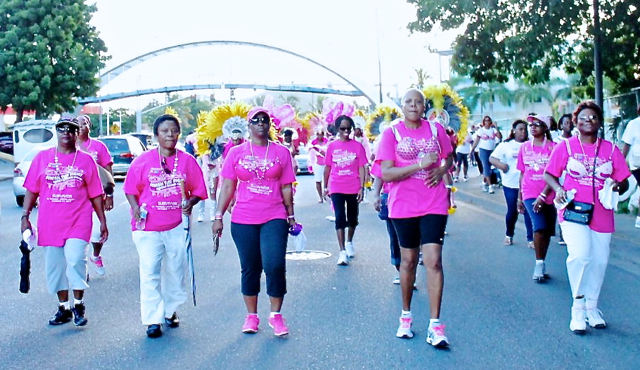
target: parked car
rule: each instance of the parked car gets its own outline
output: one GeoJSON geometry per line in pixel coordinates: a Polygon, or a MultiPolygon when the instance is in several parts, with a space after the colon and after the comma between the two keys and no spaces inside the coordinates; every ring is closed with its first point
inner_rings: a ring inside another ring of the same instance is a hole
{"type": "Polygon", "coordinates": [[[150,147],[152,144],[152,136],[151,134],[143,133],[130,133],[129,135],[133,136],[139,139],[142,143],[146,150],[150,149],[150,147]]]}
{"type": "Polygon", "coordinates": [[[26,155],[28,153],[34,148],[40,146],[49,147],[57,145],[57,137],[55,131],[55,127],[56,121],[50,120],[33,120],[31,121],[18,122],[13,127],[13,148],[14,162],[16,165],[21,162],[26,155]]]}
{"type": "Polygon", "coordinates": [[[298,170],[297,173],[300,174],[310,174],[311,172],[308,165],[309,157],[309,153],[307,148],[300,146],[298,149],[299,153],[295,157],[298,166],[298,170]]]}
{"type": "Polygon", "coordinates": [[[11,132],[0,132],[0,152],[7,153],[5,154],[13,155],[14,152],[13,147],[14,149],[12,134],[11,132]]]}
{"type": "Polygon", "coordinates": [[[119,135],[100,137],[99,140],[106,144],[112,157],[114,163],[112,168],[114,176],[126,176],[133,160],[144,152],[145,148],[142,142],[138,138],[128,134],[124,135],[119,135]]]}
{"type": "Polygon", "coordinates": [[[52,147],[50,146],[36,146],[29,151],[24,157],[20,163],[14,168],[13,177],[13,191],[15,196],[16,202],[19,207],[23,206],[26,190],[23,185],[24,185],[25,178],[30,168],[32,162],[35,156],[41,151],[52,147]]]}

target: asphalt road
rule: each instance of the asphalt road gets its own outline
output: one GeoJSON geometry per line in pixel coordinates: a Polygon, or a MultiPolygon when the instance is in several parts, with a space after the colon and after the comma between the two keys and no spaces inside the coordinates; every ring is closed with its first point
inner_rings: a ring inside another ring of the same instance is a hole
{"type": "Polygon", "coordinates": [[[516,246],[503,247],[502,209],[485,210],[459,202],[458,212],[450,218],[444,254],[445,288],[442,315],[451,344],[448,350],[438,350],[425,343],[428,314],[424,269],[419,269],[418,293],[413,297],[415,339],[403,340],[394,337],[401,308],[399,287],[391,284],[393,269],[389,263],[388,241],[384,224],[377,219],[371,205],[361,205],[361,222],[355,237],[356,257],[348,267],[336,266],[337,247],[333,224],[324,219],[331,212],[328,204],[317,204],[311,176],[302,176],[296,197],[296,214],[309,240],[308,249],[332,252],[332,257],[315,261],[288,261],[288,290],[283,311],[292,333],[285,339],[274,337],[266,321],[269,306],[264,291],[258,308],[262,321],[257,335],[241,334],[245,311],[240,292],[240,270],[236,250],[226,229],[218,256],[212,256],[210,222],[193,224],[198,292],[198,307],[189,302],[180,308],[181,327],[165,331],[163,338],[148,339],[140,322],[139,305],[138,259],[128,226],[128,208],[119,183],[116,195],[116,208],[108,214],[111,236],[103,251],[107,275],[99,278],[93,273],[86,299],[88,326],[79,329],[70,324],[51,328],[46,322],[56,309],[56,298],[46,293],[42,250],[33,252],[32,291],[25,296],[18,292],[19,253],[18,249],[20,209],[15,206],[9,181],[0,182],[0,201],[3,207],[0,228],[0,280],[0,310],[3,320],[0,330],[0,369],[44,368],[49,369],[169,369],[415,369],[421,367],[449,369],[640,369],[640,323],[637,309],[640,305],[640,275],[610,265],[599,304],[610,327],[604,330],[589,330],[586,336],[575,336],[569,329],[571,299],[565,268],[566,249],[553,244],[548,257],[548,271],[553,279],[542,285],[532,283],[533,252],[524,246],[522,225],[517,231],[516,246]]]}

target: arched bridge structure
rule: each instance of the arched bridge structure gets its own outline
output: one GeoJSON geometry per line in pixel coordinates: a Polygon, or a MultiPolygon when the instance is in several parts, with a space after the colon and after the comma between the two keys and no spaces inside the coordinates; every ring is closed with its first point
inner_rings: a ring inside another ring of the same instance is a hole
{"type": "Polygon", "coordinates": [[[234,86],[238,88],[261,89],[273,91],[308,92],[334,94],[350,96],[365,96],[374,106],[380,103],[395,105],[393,101],[386,96],[382,96],[382,103],[375,99],[376,92],[366,88],[360,83],[356,84],[353,79],[349,79],[340,73],[310,58],[288,50],[264,44],[242,41],[214,40],[212,41],[200,41],[175,45],[163,48],[141,55],[123,63],[107,71],[100,75],[101,87],[105,86],[120,75],[125,72],[153,58],[169,53],[191,48],[215,46],[245,46],[272,50],[302,59],[327,71],[343,80],[356,90],[351,91],[347,90],[337,90],[329,88],[317,88],[301,85],[268,86],[264,85],[233,84],[217,85],[190,85],[167,87],[137,91],[126,93],[110,94],[109,96],[84,98],[78,101],[82,104],[94,102],[112,100],[129,97],[162,92],[196,89],[200,86],[212,86],[210,87],[200,87],[200,89],[230,88],[234,86]]]}

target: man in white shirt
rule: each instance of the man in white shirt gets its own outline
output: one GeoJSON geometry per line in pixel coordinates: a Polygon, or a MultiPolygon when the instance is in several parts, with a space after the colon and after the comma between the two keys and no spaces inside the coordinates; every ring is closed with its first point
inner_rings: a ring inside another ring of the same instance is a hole
{"type": "MultiPolygon", "coordinates": [[[[622,139],[623,143],[622,152],[625,158],[630,154],[629,161],[633,176],[634,176],[639,186],[640,186],[640,103],[637,108],[637,113],[639,117],[629,122],[626,127],[622,139]]],[[[635,228],[640,228],[640,216],[637,216],[635,224],[635,228]]],[[[640,209],[640,199],[638,206],[640,209]]]]}

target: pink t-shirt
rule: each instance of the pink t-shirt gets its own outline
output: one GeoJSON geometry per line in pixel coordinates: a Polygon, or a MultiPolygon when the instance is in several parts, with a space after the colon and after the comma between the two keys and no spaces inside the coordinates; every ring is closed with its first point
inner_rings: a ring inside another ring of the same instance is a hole
{"type": "Polygon", "coordinates": [[[354,140],[343,141],[339,140],[335,140],[328,145],[326,157],[326,166],[330,166],[329,187],[331,193],[348,194],[358,194],[362,186],[359,169],[367,164],[366,154],[362,145],[358,142],[354,140]]]}
{"type": "Polygon", "coordinates": [[[99,177],[96,163],[89,154],[79,151],[68,154],[57,153],[58,161],[57,166],[55,161],[56,147],[39,152],[35,157],[28,172],[23,186],[34,194],[39,194],[39,207],[37,224],[38,230],[38,245],[60,247],[64,246],[67,239],[76,238],[89,242],[91,234],[93,206],[90,199],[103,195],[102,184],[99,177]]]}
{"type": "MultiPolygon", "coordinates": [[[[371,175],[377,178],[382,179],[382,177],[381,166],[380,161],[374,161],[371,167],[371,172],[370,170],[371,175]]],[[[390,190],[390,183],[386,182],[383,182],[382,189],[382,193],[388,194],[390,190]]]]}
{"type": "MultiPolygon", "coordinates": [[[[589,226],[592,230],[602,233],[611,233],[615,231],[613,210],[608,210],[604,208],[598,198],[598,191],[603,188],[604,182],[608,177],[620,182],[629,177],[631,174],[624,158],[618,148],[608,141],[599,139],[600,146],[595,171],[595,183],[593,177],[594,169],[594,161],[597,144],[581,144],[577,137],[573,137],[557,145],[553,152],[545,171],[554,176],[559,177],[566,171],[563,187],[566,190],[577,189],[575,201],[594,204],[593,184],[595,184],[595,204],[592,221],[589,226]],[[567,142],[570,146],[570,157],[567,148],[567,142]]],[[[559,211],[559,222],[563,221],[562,215],[563,211],[559,211]]]]}
{"type": "MultiPolygon", "coordinates": [[[[229,141],[224,145],[222,157],[223,159],[224,160],[228,154],[229,150],[235,146],[236,146],[233,141],[234,140],[229,139],[229,141]]],[[[246,142],[245,138],[241,139],[241,143],[237,145],[240,145],[246,142]]]]}
{"type": "Polygon", "coordinates": [[[416,129],[408,129],[402,121],[383,132],[376,158],[376,162],[383,161],[394,161],[394,167],[405,167],[416,163],[419,157],[432,152],[439,153],[441,161],[435,163],[429,167],[418,171],[403,180],[390,183],[389,202],[389,218],[405,218],[418,217],[430,214],[448,215],[449,199],[448,192],[443,181],[434,187],[429,187],[424,183],[428,176],[428,170],[438,167],[441,163],[452,151],[450,140],[443,127],[439,124],[435,124],[437,131],[437,138],[433,135],[430,123],[423,119],[421,126],[416,129]],[[395,132],[401,140],[397,141],[395,132]]]}
{"type": "Polygon", "coordinates": [[[106,145],[101,141],[90,138],[82,145],[78,140],[77,146],[83,151],[91,155],[97,164],[105,168],[113,163],[113,161],[109,151],[106,145]]]}
{"type": "MultiPolygon", "coordinates": [[[[166,231],[177,227],[182,221],[182,194],[179,181],[184,180],[186,193],[188,198],[195,196],[205,200],[208,195],[201,170],[195,158],[187,153],[176,149],[176,154],[166,158],[166,169],[172,173],[167,174],[161,164],[161,158],[158,150],[149,150],[137,157],[132,163],[124,183],[124,193],[136,196],[139,206],[146,204],[146,209],[148,213],[144,231],[166,231]]],[[[132,216],[131,225],[133,231],[137,230],[135,219],[132,216]]]]}
{"type": "Polygon", "coordinates": [[[325,157],[328,143],[330,142],[325,138],[321,141],[316,138],[312,141],[312,145],[309,151],[309,153],[315,157],[315,163],[324,167],[325,163],[325,157]]]}
{"type": "MultiPolygon", "coordinates": [[[[556,145],[553,141],[545,139],[542,146],[534,146],[532,140],[525,142],[520,148],[518,155],[517,168],[522,174],[522,181],[521,185],[522,199],[536,199],[546,186],[546,182],[544,179],[544,172],[554,147],[556,145]]],[[[552,204],[556,193],[552,191],[546,197],[545,203],[552,204]]]]}
{"type": "Polygon", "coordinates": [[[283,185],[292,184],[295,180],[290,151],[281,144],[270,142],[268,146],[259,146],[253,145],[248,141],[231,149],[224,162],[221,174],[222,177],[238,182],[235,205],[231,217],[232,222],[242,224],[262,224],[275,219],[287,219],[287,213],[281,189],[283,185]]]}

